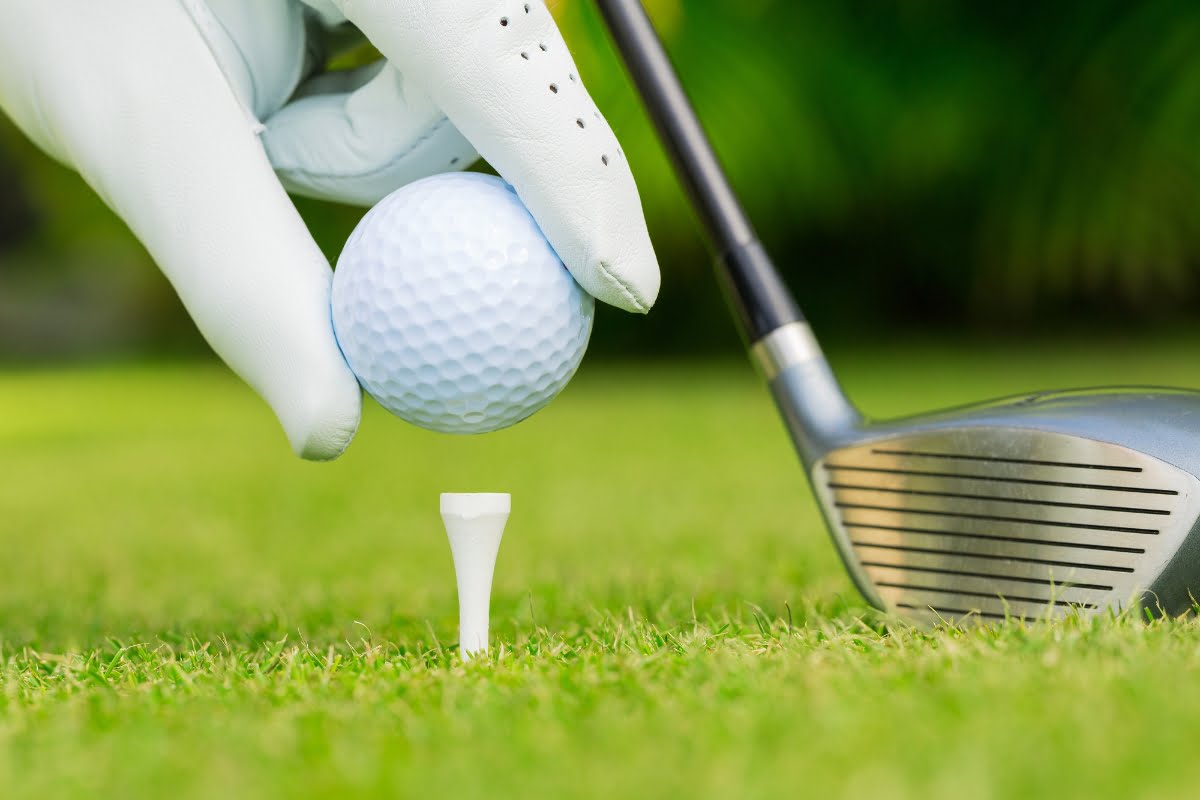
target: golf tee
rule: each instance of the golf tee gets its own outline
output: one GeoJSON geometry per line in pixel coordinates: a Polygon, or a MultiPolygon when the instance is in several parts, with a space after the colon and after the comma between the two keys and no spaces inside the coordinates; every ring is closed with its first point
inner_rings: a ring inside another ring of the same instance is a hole
{"type": "Polygon", "coordinates": [[[491,586],[497,554],[511,507],[511,496],[506,493],[445,493],[441,495],[440,511],[450,544],[457,580],[459,604],[459,636],[461,657],[465,660],[477,653],[486,652],[488,640],[491,586]]]}

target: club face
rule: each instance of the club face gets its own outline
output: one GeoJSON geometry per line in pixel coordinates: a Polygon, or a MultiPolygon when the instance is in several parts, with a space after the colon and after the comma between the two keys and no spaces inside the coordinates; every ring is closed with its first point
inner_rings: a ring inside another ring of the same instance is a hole
{"type": "MultiPolygon", "coordinates": [[[[841,553],[865,596],[881,607],[919,621],[1063,614],[1074,608],[1093,614],[1133,602],[1178,612],[1190,603],[1190,587],[1200,584],[1200,545],[1195,534],[1200,470],[1200,394],[1139,392],[1054,396],[884,426],[865,426],[838,386],[808,329],[792,307],[776,327],[745,323],[755,361],[761,366],[813,482],[841,553]]],[[[751,271],[727,255],[742,250],[752,235],[644,13],[602,2],[608,25],[669,147],[723,258],[737,306],[761,313],[785,290],[764,256],[751,271]],[[760,283],[746,278],[766,273],[777,290],[762,297],[738,289],[760,283]]]]}
{"type": "Polygon", "coordinates": [[[816,437],[824,446],[802,452],[836,545],[864,596],[875,606],[918,623],[988,621],[1010,617],[1043,618],[1075,613],[1096,614],[1137,605],[1179,614],[1192,605],[1192,589],[1200,596],[1200,393],[1165,390],[1126,390],[1045,395],[882,425],[865,425],[816,437]]]}

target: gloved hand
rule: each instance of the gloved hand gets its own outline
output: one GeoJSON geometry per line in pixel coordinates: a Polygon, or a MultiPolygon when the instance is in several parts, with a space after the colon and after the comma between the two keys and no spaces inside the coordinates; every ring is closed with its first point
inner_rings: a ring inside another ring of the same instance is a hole
{"type": "Polygon", "coordinates": [[[125,220],[166,274],[212,348],[272,406],[297,454],[309,459],[333,459],[350,443],[359,422],[362,395],[336,344],[328,310],[331,270],[283,190],[367,205],[414,178],[466,167],[481,154],[513,185],[579,283],[599,299],[631,311],[646,312],[656,299],[660,279],[632,175],[614,136],[586,93],[560,34],[542,2],[482,0],[155,0],[15,0],[6,6],[0,32],[0,107],[45,151],[73,169],[125,220]],[[340,74],[320,74],[326,44],[357,29],[387,57],[388,63],[340,74]]]}

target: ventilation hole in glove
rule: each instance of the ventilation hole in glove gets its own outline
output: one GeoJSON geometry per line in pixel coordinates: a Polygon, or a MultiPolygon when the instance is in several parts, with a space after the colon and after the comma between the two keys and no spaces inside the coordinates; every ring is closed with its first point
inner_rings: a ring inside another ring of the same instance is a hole
{"type": "Polygon", "coordinates": [[[547,52],[548,50],[547,46],[543,43],[539,43],[539,49],[544,52],[547,52]]]}
{"type": "Polygon", "coordinates": [[[576,120],[576,122],[577,126],[582,129],[585,128],[585,124],[584,119],[580,118],[576,120]]]}
{"type": "Polygon", "coordinates": [[[454,157],[449,162],[451,166],[453,166],[459,163],[460,159],[458,157],[454,157]]]}
{"type": "Polygon", "coordinates": [[[557,85],[553,83],[549,85],[549,90],[553,93],[557,94],[559,90],[558,89],[557,85]]]}
{"type": "Polygon", "coordinates": [[[529,54],[526,52],[521,52],[520,54],[521,58],[525,60],[529,60],[529,54]]]}
{"type": "Polygon", "coordinates": [[[571,82],[575,82],[576,78],[575,74],[571,73],[570,73],[568,77],[571,82]]]}
{"type": "Polygon", "coordinates": [[[609,162],[608,156],[603,154],[601,160],[604,166],[608,166],[609,162]]]}
{"type": "Polygon", "coordinates": [[[524,11],[526,14],[530,13],[530,5],[525,3],[524,7],[524,11]]]}
{"type": "Polygon", "coordinates": [[[502,17],[500,20],[500,25],[503,26],[508,26],[510,20],[506,17],[502,17]]]}

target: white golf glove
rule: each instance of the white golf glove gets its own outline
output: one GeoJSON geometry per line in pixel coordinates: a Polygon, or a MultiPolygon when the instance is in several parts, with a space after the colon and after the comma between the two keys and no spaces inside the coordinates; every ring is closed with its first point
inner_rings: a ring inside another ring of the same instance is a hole
{"type": "Polygon", "coordinates": [[[581,84],[567,47],[542,1],[464,0],[14,0],[5,4],[0,33],[0,106],[43,150],[75,170],[125,220],[166,274],[212,348],[272,406],[297,454],[310,459],[333,459],[347,447],[358,426],[362,395],[333,338],[329,306],[331,270],[283,190],[368,205],[410,180],[468,166],[480,153],[513,185],[579,283],[600,300],[643,313],[655,302],[660,278],[631,172],[611,131],[581,84]],[[389,62],[345,74],[319,75],[325,41],[356,29],[366,35],[389,62]]]}

